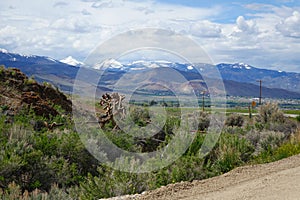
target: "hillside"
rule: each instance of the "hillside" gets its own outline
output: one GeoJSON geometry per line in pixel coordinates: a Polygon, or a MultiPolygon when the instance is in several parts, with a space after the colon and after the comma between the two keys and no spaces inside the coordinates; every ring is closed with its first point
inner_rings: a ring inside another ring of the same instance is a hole
{"type": "Polygon", "coordinates": [[[0,71],[0,103],[2,110],[10,115],[14,115],[22,111],[29,111],[31,108],[37,115],[42,116],[49,118],[51,116],[55,116],[60,113],[54,105],[59,106],[67,112],[71,112],[72,108],[71,100],[70,102],[65,95],[51,85],[46,83],[42,85],[36,82],[33,78],[29,78],[23,73],[19,69],[13,68],[7,69],[1,66],[0,71]]]}
{"type": "MultiPolygon", "coordinates": [[[[204,90],[207,90],[206,85],[201,75],[192,71],[181,71],[180,69],[176,69],[177,73],[169,68],[165,67],[157,67],[159,68],[148,69],[144,69],[140,71],[127,71],[127,72],[116,70],[106,70],[103,74],[101,78],[101,84],[108,88],[113,89],[116,84],[121,88],[135,88],[137,84],[146,86],[155,84],[157,86],[150,89],[148,87],[143,88],[143,92],[147,92],[150,94],[157,93],[165,93],[165,87],[158,87],[161,86],[165,86],[169,89],[169,93],[172,93],[172,91],[178,91],[178,92],[186,95],[192,93],[191,91],[187,91],[188,87],[193,88],[194,92],[198,95],[204,90]],[[121,77],[126,73],[125,79],[121,77]]],[[[259,86],[252,83],[238,82],[230,80],[223,79],[224,86],[227,94],[229,96],[258,97],[259,93],[259,86]]],[[[270,88],[263,86],[262,89],[263,97],[270,98],[300,99],[300,93],[286,90],[278,88],[270,88]]],[[[210,86],[210,91],[220,91],[220,85],[216,84],[215,86],[214,84],[210,86]]],[[[213,84],[215,79],[206,77],[205,80],[209,80],[213,84]]]]}
{"type": "Polygon", "coordinates": [[[273,70],[261,69],[242,63],[228,64],[222,63],[217,65],[223,79],[246,83],[258,84],[257,80],[263,80],[263,85],[269,88],[278,88],[282,89],[296,92],[300,93],[300,75],[299,73],[279,71],[273,70]]]}

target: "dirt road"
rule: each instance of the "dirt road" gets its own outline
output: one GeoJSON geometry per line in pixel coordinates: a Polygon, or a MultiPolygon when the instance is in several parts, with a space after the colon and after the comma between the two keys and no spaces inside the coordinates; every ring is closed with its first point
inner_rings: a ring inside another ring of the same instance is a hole
{"type": "Polygon", "coordinates": [[[134,199],[149,200],[155,199],[159,200],[164,199],[172,200],[176,199],[193,200],[215,200],[220,199],[224,200],[261,199],[268,200],[281,199],[295,200],[300,199],[300,154],[277,162],[266,164],[241,167],[223,175],[202,181],[184,182],[170,185],[151,191],[145,192],[141,195],[137,195],[124,197],[118,197],[113,199],[134,199]]]}

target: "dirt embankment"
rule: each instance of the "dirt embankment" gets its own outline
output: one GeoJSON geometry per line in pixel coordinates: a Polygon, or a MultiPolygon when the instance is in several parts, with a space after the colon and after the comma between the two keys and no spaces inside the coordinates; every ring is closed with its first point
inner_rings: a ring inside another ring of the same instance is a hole
{"type": "Polygon", "coordinates": [[[152,191],[145,192],[141,195],[136,195],[112,198],[115,199],[128,199],[151,200],[155,199],[159,200],[163,199],[168,200],[180,199],[189,200],[216,200],[220,199],[224,200],[228,200],[259,199],[263,200],[268,199],[272,200],[276,199],[281,200],[283,199],[294,200],[300,199],[300,155],[298,155],[275,162],[266,164],[241,167],[223,175],[205,180],[172,184],[152,191]]]}

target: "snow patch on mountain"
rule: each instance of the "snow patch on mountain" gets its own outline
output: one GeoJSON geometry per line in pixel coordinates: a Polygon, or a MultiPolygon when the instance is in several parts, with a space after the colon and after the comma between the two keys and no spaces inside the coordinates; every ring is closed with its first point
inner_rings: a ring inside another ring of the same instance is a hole
{"type": "Polygon", "coordinates": [[[95,64],[93,68],[100,70],[100,69],[103,70],[110,68],[111,69],[118,69],[122,70],[124,66],[119,62],[116,60],[112,58],[108,59],[107,59],[100,63],[97,63],[96,66],[95,64]]]}
{"type": "Polygon", "coordinates": [[[190,65],[191,66],[187,66],[187,69],[190,70],[194,69],[194,67],[190,65]]]}
{"type": "Polygon", "coordinates": [[[172,64],[172,62],[164,60],[158,60],[154,62],[167,64],[172,64]]]}
{"type": "Polygon", "coordinates": [[[80,66],[84,65],[84,63],[77,60],[71,56],[69,56],[61,60],[59,61],[61,62],[69,65],[76,66],[80,66]]]}
{"type": "Polygon", "coordinates": [[[127,65],[131,65],[142,64],[146,62],[147,61],[141,60],[138,60],[134,61],[127,65]]]}
{"type": "Polygon", "coordinates": [[[153,69],[154,68],[159,68],[160,66],[159,65],[155,63],[150,63],[152,64],[148,65],[148,67],[153,69]]]}
{"type": "Polygon", "coordinates": [[[252,67],[247,64],[241,63],[239,63],[240,66],[245,68],[246,69],[250,70],[251,68],[252,67]]]}
{"type": "Polygon", "coordinates": [[[4,53],[8,53],[9,52],[5,49],[0,48],[0,52],[4,53]]]}
{"type": "Polygon", "coordinates": [[[225,68],[223,67],[230,67],[234,69],[245,69],[249,70],[253,68],[249,65],[244,63],[227,64],[222,64],[224,63],[220,64],[223,69],[225,68]]]}
{"type": "Polygon", "coordinates": [[[52,58],[48,57],[46,59],[53,62],[57,62],[58,61],[52,58]]]}
{"type": "Polygon", "coordinates": [[[171,64],[170,62],[164,61],[154,61],[156,62],[152,61],[139,60],[135,61],[134,61],[126,65],[128,69],[135,70],[135,71],[138,70],[143,70],[148,68],[155,69],[153,68],[165,67],[168,65],[166,64],[171,64]]]}
{"type": "Polygon", "coordinates": [[[12,61],[16,61],[20,60],[16,58],[18,57],[22,57],[27,59],[30,58],[35,58],[38,56],[34,55],[27,55],[19,53],[13,52],[11,52],[5,49],[1,48],[0,49],[0,53],[6,54],[11,57],[12,57],[11,60],[12,61]]]}

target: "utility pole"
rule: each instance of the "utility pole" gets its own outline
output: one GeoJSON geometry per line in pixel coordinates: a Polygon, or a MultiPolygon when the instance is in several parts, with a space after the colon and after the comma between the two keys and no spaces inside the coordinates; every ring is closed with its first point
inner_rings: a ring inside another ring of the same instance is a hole
{"type": "Polygon", "coordinates": [[[201,92],[202,96],[202,111],[204,112],[205,103],[204,98],[206,91],[205,90],[201,92]]]}
{"type": "Polygon", "coordinates": [[[262,80],[260,80],[256,81],[260,83],[260,90],[259,101],[259,105],[261,105],[262,101],[262,80]]]}

